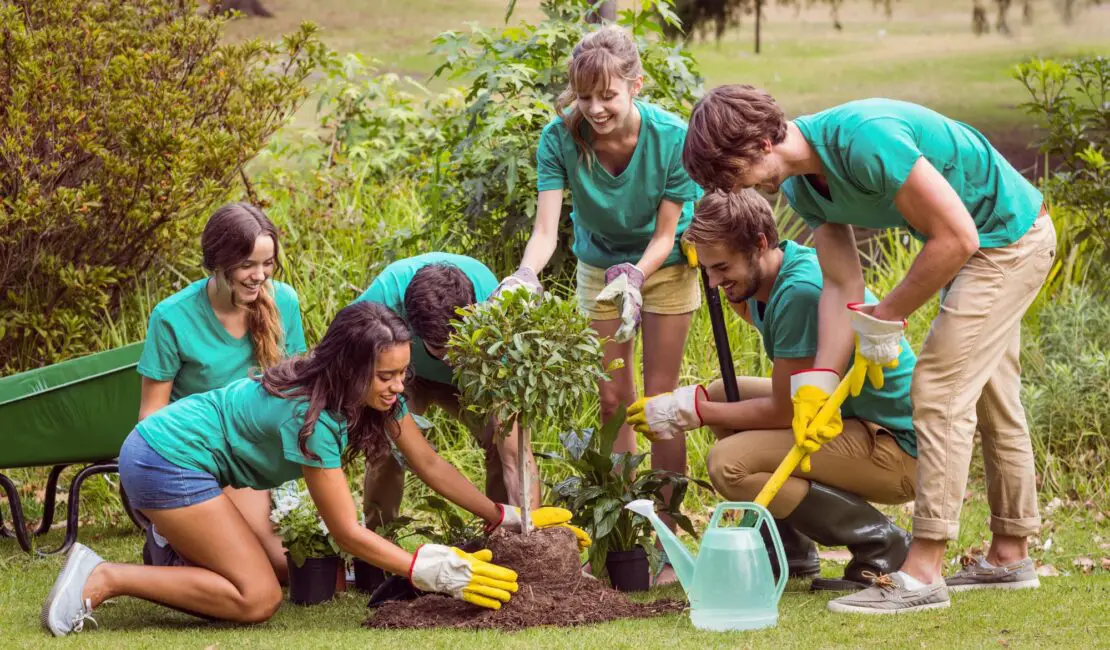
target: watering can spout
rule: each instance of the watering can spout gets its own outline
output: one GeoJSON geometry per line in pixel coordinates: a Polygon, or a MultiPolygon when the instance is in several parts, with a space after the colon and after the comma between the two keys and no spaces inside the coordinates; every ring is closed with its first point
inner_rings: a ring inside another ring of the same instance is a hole
{"type": "Polygon", "coordinates": [[[635,513],[647,518],[654,528],[667,554],[668,559],[684,589],[689,591],[693,584],[695,561],[692,555],[676,536],[655,513],[655,504],[650,500],[643,499],[630,502],[625,507],[635,513]]]}

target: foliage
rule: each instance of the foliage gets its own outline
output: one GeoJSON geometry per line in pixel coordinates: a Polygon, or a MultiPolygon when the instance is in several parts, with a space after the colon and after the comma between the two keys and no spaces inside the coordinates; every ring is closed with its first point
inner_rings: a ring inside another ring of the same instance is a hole
{"type": "Polygon", "coordinates": [[[626,415],[623,406],[596,432],[592,429],[565,432],[559,435],[565,451],[559,459],[573,470],[573,475],[552,485],[552,491],[557,503],[564,505],[575,514],[574,523],[588,530],[593,541],[589,550],[592,570],[600,576],[607,553],[631,550],[638,546],[644,549],[655,565],[658,554],[652,543],[651,525],[645,518],[634,515],[623,506],[638,499],[652,499],[660,510],[670,515],[681,528],[693,537],[697,535],[690,520],[680,509],[691,480],[712,492],[712,487],[704,481],[663,470],[636,471],[649,454],[625,452],[613,453],[613,446],[626,415]],[[674,491],[669,501],[663,497],[667,487],[674,491]]]}
{"type": "Polygon", "coordinates": [[[483,521],[461,514],[458,508],[438,495],[426,495],[413,506],[417,511],[432,519],[432,523],[412,529],[412,534],[418,534],[436,543],[457,547],[462,547],[484,535],[483,521]]]}
{"type": "Polygon", "coordinates": [[[340,549],[328,530],[302,480],[287,484],[274,491],[273,502],[270,519],[276,525],[283,544],[297,567],[302,566],[307,558],[334,556],[340,554],[340,549]]]}
{"type": "MultiPolygon", "coordinates": [[[[1059,158],[1060,166],[1046,183],[1045,189],[1050,201],[1067,207],[1083,220],[1069,240],[1070,245],[1077,246],[1091,240],[1095,250],[1091,252],[1102,257],[1102,266],[1110,267],[1110,165],[1106,157],[1110,155],[1110,58],[1098,56],[1080,58],[1060,63],[1053,60],[1035,59],[1017,66],[1013,74],[1025,87],[1032,98],[1022,106],[1040,122],[1045,134],[1038,144],[1046,157],[1059,158]]],[[[1059,256],[1058,265],[1067,259],[1069,251],[1063,250],[1059,256]]]]}
{"type": "Polygon", "coordinates": [[[227,196],[230,184],[309,91],[302,84],[325,53],[310,24],[273,45],[252,41],[235,45],[220,44],[222,20],[198,14],[193,2],[78,0],[39,0],[0,4],[0,238],[0,372],[15,372],[92,351],[83,333],[135,286],[136,278],[157,260],[171,257],[187,243],[193,247],[205,212],[227,196]]]}
{"type": "Polygon", "coordinates": [[[1023,400],[1027,410],[1038,464],[1038,473],[1051,492],[1062,493],[1070,489],[1080,489],[1085,492],[1105,492],[1110,446],[1106,433],[1110,428],[1110,307],[1102,296],[1075,288],[1049,309],[1041,310],[1036,336],[1026,336],[1022,359],[1023,381],[1023,400]],[[1083,477],[1096,478],[1088,482],[1083,477]]]}

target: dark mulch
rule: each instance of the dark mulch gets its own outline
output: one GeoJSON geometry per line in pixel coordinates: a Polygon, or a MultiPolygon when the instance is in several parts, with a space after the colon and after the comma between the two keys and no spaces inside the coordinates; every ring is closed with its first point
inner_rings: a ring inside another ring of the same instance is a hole
{"type": "Polygon", "coordinates": [[[554,528],[535,531],[527,537],[499,532],[490,538],[488,548],[493,552],[493,563],[511,568],[518,573],[519,591],[500,610],[487,610],[443,595],[429,594],[407,602],[387,602],[372,612],[365,625],[371,628],[437,628],[517,630],[537,626],[574,626],[630,618],[643,618],[683,611],[685,603],[673,600],[663,600],[645,604],[631,602],[621,593],[606,586],[600,581],[581,574],[575,535],[566,529],[554,528]]]}

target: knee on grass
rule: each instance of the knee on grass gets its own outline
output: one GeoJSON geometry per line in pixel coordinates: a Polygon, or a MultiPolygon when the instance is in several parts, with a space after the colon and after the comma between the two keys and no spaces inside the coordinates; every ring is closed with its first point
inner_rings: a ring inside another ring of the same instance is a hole
{"type": "Polygon", "coordinates": [[[248,624],[261,623],[270,619],[280,607],[283,596],[280,587],[275,580],[272,586],[258,588],[240,596],[240,603],[234,619],[238,622],[248,624]]]}

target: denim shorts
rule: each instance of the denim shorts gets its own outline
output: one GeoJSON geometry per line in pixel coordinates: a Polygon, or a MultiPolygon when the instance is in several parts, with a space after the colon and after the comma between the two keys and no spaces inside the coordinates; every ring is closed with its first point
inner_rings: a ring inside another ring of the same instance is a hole
{"type": "Polygon", "coordinates": [[[181,467],[164,458],[147,443],[137,431],[133,430],[123,444],[119,454],[119,473],[121,484],[132,506],[139,509],[160,510],[181,508],[205,502],[221,495],[223,490],[216,478],[209,473],[181,467]]]}

